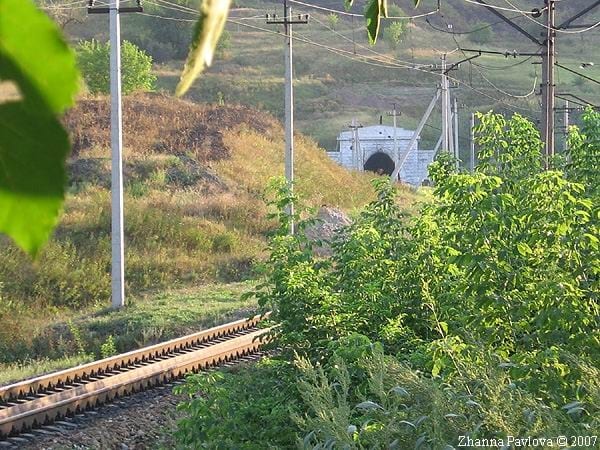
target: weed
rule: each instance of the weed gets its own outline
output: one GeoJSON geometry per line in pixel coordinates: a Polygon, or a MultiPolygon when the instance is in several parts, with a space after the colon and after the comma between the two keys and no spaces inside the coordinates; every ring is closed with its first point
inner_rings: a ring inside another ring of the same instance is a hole
{"type": "Polygon", "coordinates": [[[71,335],[74,344],[75,350],[77,355],[85,355],[86,353],[85,344],[82,337],[80,328],[70,320],[67,321],[67,326],[71,335]]]}
{"type": "Polygon", "coordinates": [[[115,355],[118,353],[113,335],[109,335],[101,346],[100,349],[100,357],[103,358],[107,358],[111,356],[115,355]]]}

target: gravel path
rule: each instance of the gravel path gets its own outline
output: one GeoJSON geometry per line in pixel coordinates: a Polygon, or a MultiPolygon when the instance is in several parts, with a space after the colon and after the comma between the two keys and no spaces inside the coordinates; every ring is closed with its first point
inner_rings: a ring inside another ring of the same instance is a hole
{"type": "Polygon", "coordinates": [[[158,387],[130,397],[126,397],[75,417],[12,439],[0,443],[0,448],[31,450],[62,449],[115,449],[119,450],[136,449],[166,449],[175,448],[171,435],[175,428],[177,417],[176,406],[184,397],[173,394],[173,385],[158,387]]]}

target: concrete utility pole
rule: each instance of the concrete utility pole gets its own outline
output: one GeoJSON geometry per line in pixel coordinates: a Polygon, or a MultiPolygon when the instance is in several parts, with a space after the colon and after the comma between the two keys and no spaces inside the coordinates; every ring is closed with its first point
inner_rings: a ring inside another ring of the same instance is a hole
{"type": "MultiPolygon", "coordinates": [[[[283,24],[285,36],[285,53],[284,57],[285,73],[285,175],[289,190],[293,193],[294,169],[293,111],[293,47],[292,24],[304,24],[308,23],[308,15],[298,15],[297,19],[292,19],[291,14],[291,7],[289,7],[286,0],[283,1],[284,11],[284,15],[282,19],[277,19],[276,15],[271,16],[267,14],[267,24],[283,24]]],[[[288,213],[290,216],[290,234],[294,234],[295,225],[293,219],[295,205],[291,204],[288,213]]]]}
{"type": "Polygon", "coordinates": [[[458,131],[459,121],[458,115],[459,111],[458,104],[456,97],[454,97],[453,106],[453,110],[454,120],[453,127],[454,149],[454,156],[456,160],[456,168],[459,169],[459,129],[458,131]]]}
{"type": "Polygon", "coordinates": [[[113,0],[110,16],[110,79],[111,101],[111,143],[112,165],[112,179],[111,186],[112,200],[111,204],[112,212],[112,305],[115,309],[125,306],[124,277],[124,238],[123,195],[122,141],[121,55],[120,22],[119,11],[118,11],[120,0],[113,0]]]}
{"type": "Polygon", "coordinates": [[[471,114],[470,129],[470,168],[471,172],[473,172],[475,167],[475,139],[474,135],[475,121],[475,114],[473,113],[471,114]]]}
{"type": "Polygon", "coordinates": [[[110,6],[94,8],[94,0],[89,1],[88,14],[100,14],[109,13],[110,53],[110,82],[111,104],[111,245],[112,249],[111,270],[112,304],[113,308],[120,308],[125,306],[124,275],[124,233],[123,200],[122,134],[122,106],[121,83],[121,55],[120,12],[143,12],[139,0],[136,7],[120,8],[120,0],[111,0],[110,6]]]}
{"type": "Polygon", "coordinates": [[[546,23],[544,46],[545,47],[542,53],[542,84],[541,88],[542,100],[542,135],[544,142],[544,167],[548,169],[554,153],[555,133],[554,135],[555,121],[554,115],[555,105],[555,86],[554,82],[555,64],[555,0],[546,0],[547,7],[545,11],[546,23]]]}
{"type": "Polygon", "coordinates": [[[402,114],[396,110],[396,103],[393,103],[393,109],[391,113],[388,113],[388,116],[392,116],[393,120],[393,128],[394,126],[393,135],[393,148],[394,162],[396,168],[399,164],[400,160],[400,155],[397,143],[397,117],[402,114]]]}
{"type": "Polygon", "coordinates": [[[568,145],[569,125],[570,121],[569,114],[570,113],[569,108],[569,101],[565,99],[564,108],[564,152],[566,153],[568,150],[568,145]]]}
{"type": "Polygon", "coordinates": [[[402,157],[390,177],[391,181],[394,182],[398,180],[399,174],[403,165],[414,146],[423,129],[435,106],[440,96],[441,89],[437,89],[436,92],[429,105],[412,136],[402,157]]]}
{"type": "Polygon", "coordinates": [[[353,164],[356,169],[360,172],[364,172],[364,158],[362,155],[362,150],[360,145],[359,134],[359,129],[363,127],[363,125],[357,125],[355,119],[353,119],[351,124],[349,127],[352,131],[352,144],[353,164]]]}
{"type": "MultiPolygon", "coordinates": [[[[556,31],[574,28],[588,28],[592,26],[572,24],[578,19],[600,6],[600,0],[591,0],[586,7],[558,25],[555,22],[557,0],[544,0],[545,7],[533,9],[531,13],[534,18],[542,17],[542,12],[545,16],[543,40],[541,41],[526,30],[514,22],[492,6],[488,5],[485,0],[474,0],[486,7],[491,13],[499,17],[505,22],[537,45],[544,47],[539,55],[542,59],[542,82],[541,86],[542,104],[542,119],[540,123],[540,133],[544,142],[543,155],[544,167],[548,168],[555,151],[555,100],[556,96],[554,71],[556,51],[556,31]]],[[[521,57],[526,54],[520,53],[521,57]]]]}
{"type": "Polygon", "coordinates": [[[441,66],[441,72],[442,76],[441,81],[441,94],[442,126],[442,152],[449,152],[449,119],[448,115],[449,109],[449,93],[448,80],[446,70],[446,54],[443,54],[441,58],[442,61],[441,66]]]}

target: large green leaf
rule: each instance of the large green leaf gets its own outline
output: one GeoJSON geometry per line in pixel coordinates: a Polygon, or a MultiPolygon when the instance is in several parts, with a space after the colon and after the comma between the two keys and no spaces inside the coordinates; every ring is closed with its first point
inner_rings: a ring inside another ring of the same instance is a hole
{"type": "Polygon", "coordinates": [[[375,45],[380,27],[381,17],[387,17],[387,0],[371,0],[369,5],[365,13],[367,24],[367,31],[370,43],[375,45]]]}
{"type": "Polygon", "coordinates": [[[226,22],[229,10],[230,0],[204,0],[201,5],[200,10],[200,17],[196,25],[191,48],[179,83],[176,89],[176,95],[181,96],[189,89],[193,82],[197,77],[206,67],[211,65],[215,49],[226,22]]]}
{"type": "Polygon", "coordinates": [[[0,81],[13,83],[18,88],[19,94],[16,99],[0,103],[0,232],[6,233],[26,251],[35,256],[55,226],[64,196],[65,175],[64,163],[69,151],[68,137],[56,116],[71,105],[79,84],[79,78],[74,55],[68,47],[55,24],[29,0],[0,0],[0,81]]]}

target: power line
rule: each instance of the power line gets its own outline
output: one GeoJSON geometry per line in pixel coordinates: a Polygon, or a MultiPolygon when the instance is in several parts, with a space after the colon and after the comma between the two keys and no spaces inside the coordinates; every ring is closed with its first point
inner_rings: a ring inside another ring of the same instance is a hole
{"type": "Polygon", "coordinates": [[[537,85],[537,80],[538,82],[537,76],[535,77],[532,89],[529,93],[523,95],[519,95],[511,94],[499,88],[483,74],[483,72],[476,67],[476,69],[482,78],[491,86],[497,91],[505,95],[509,96],[513,98],[523,99],[527,98],[531,96],[535,93],[537,85]]]}
{"type": "MultiPolygon", "coordinates": [[[[312,17],[313,20],[331,32],[335,34],[343,39],[356,45],[356,46],[376,55],[388,60],[402,64],[405,64],[412,67],[416,67],[415,64],[408,61],[404,61],[394,57],[378,52],[374,50],[369,46],[364,45],[355,43],[355,41],[345,36],[341,33],[328,26],[316,18],[312,17]]],[[[428,65],[422,65],[423,67],[428,65]]]]}
{"type": "Polygon", "coordinates": [[[486,70],[494,71],[498,71],[510,69],[528,62],[529,61],[536,55],[531,55],[526,58],[525,59],[513,64],[505,66],[492,66],[484,65],[480,63],[472,62],[473,65],[480,67],[486,70]]]}
{"type": "MultiPolygon", "coordinates": [[[[560,27],[550,26],[538,21],[528,15],[522,13],[525,12],[520,11],[526,18],[543,28],[553,30],[551,31],[567,34],[579,34],[587,32],[592,30],[600,26],[600,21],[586,28],[580,30],[572,31],[566,30],[560,27]]],[[[600,5],[600,3],[595,4],[597,5],[592,5],[588,10],[588,11],[592,9],[596,6],[600,5]]],[[[508,4],[514,7],[510,0],[505,0],[508,4]]],[[[542,11],[547,8],[539,10],[542,11]]]]}
{"type": "MultiPolygon", "coordinates": [[[[288,0],[292,3],[299,4],[307,7],[325,11],[341,15],[356,17],[364,17],[364,14],[357,14],[339,10],[329,8],[304,2],[297,0],[288,0]]],[[[396,20],[407,20],[425,17],[438,13],[440,9],[438,0],[438,6],[435,10],[425,13],[409,16],[395,16],[381,17],[381,19],[396,20]]]]}
{"type": "MultiPolygon", "coordinates": [[[[534,15],[538,13],[539,12],[534,12],[526,11],[519,9],[515,6],[511,4],[512,8],[502,7],[497,5],[493,5],[485,4],[481,2],[473,0],[464,0],[465,2],[479,6],[487,6],[487,7],[503,11],[513,12],[517,12],[522,15],[534,15]]],[[[508,0],[507,3],[509,3],[508,0]]]]}
{"type": "MultiPolygon", "coordinates": [[[[313,41],[302,35],[298,34],[292,39],[319,47],[344,58],[372,66],[389,69],[399,69],[414,70],[435,76],[440,76],[440,75],[424,69],[425,65],[421,65],[420,67],[403,63],[395,63],[391,57],[388,61],[383,61],[376,58],[365,55],[354,54],[353,52],[333,47],[313,41]]],[[[459,85],[463,85],[474,92],[487,98],[495,102],[503,104],[506,108],[515,113],[517,113],[516,109],[528,112],[532,110],[524,108],[517,105],[509,104],[505,100],[498,98],[478,89],[459,79],[451,77],[447,77],[459,85]]],[[[229,18],[228,22],[259,31],[276,35],[285,36],[283,33],[242,22],[229,18]]],[[[139,13],[146,15],[167,20],[172,20],[186,22],[194,22],[190,19],[175,18],[146,13],[139,13]]],[[[198,11],[187,9],[195,15],[199,15],[198,11]]],[[[147,3],[155,4],[149,0],[147,3]]],[[[166,3],[165,0],[157,0],[166,3]]]]}
{"type": "Polygon", "coordinates": [[[586,75],[571,69],[565,66],[558,63],[555,63],[556,66],[562,69],[572,73],[597,84],[600,84],[600,81],[597,80],[586,75]]]}
{"type": "MultiPolygon", "coordinates": [[[[524,99],[529,97],[535,93],[537,82],[537,76],[535,77],[534,84],[532,90],[528,93],[523,95],[519,95],[511,94],[497,87],[492,81],[488,79],[478,67],[478,65],[471,60],[471,58],[467,60],[471,66],[476,68],[475,69],[484,80],[494,89],[498,92],[509,97],[517,99],[524,99]]],[[[503,55],[508,58],[510,52],[505,52],[505,53],[493,51],[476,50],[462,49],[455,35],[453,35],[452,38],[457,46],[461,51],[466,58],[466,51],[475,51],[479,53],[487,53],[503,55]]],[[[512,67],[523,63],[527,61],[538,54],[532,54],[525,60],[513,65],[512,67]]],[[[518,53],[516,51],[512,54],[516,57],[518,53]]],[[[532,112],[531,110],[528,112],[532,112]]]]}
{"type": "MultiPolygon", "coordinates": [[[[39,8],[45,10],[49,11],[60,10],[67,10],[88,9],[87,0],[77,0],[70,3],[60,4],[48,4],[40,5],[39,8]],[[77,5],[82,3],[86,3],[82,5],[77,5]]],[[[102,6],[107,6],[109,3],[103,2],[98,3],[102,6]]]]}
{"type": "MultiPolygon", "coordinates": [[[[459,35],[463,35],[470,34],[486,29],[504,22],[503,19],[477,28],[472,30],[460,32],[454,31],[449,31],[449,29],[445,29],[434,26],[428,18],[426,18],[426,23],[432,28],[437,31],[449,34],[459,35]]],[[[513,20],[521,17],[521,14],[512,17],[509,19],[513,20]]],[[[441,17],[444,17],[443,14],[440,14],[441,17]]]]}

